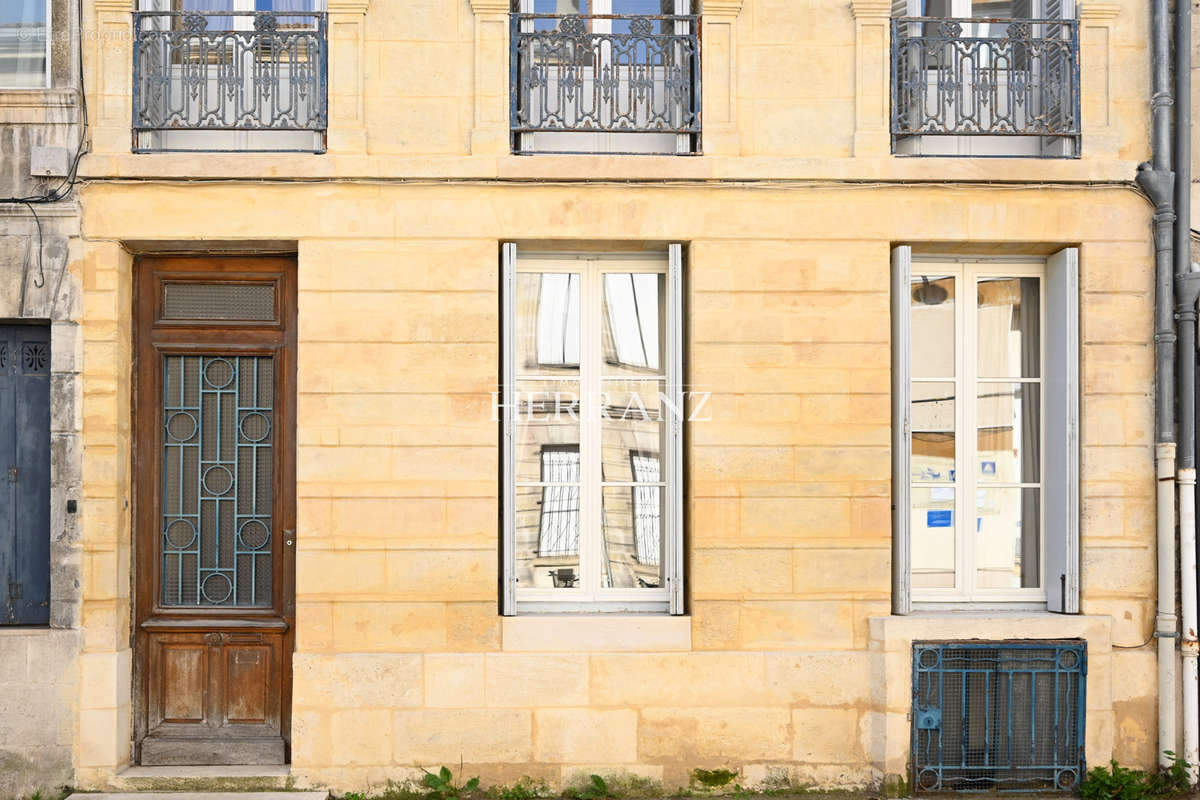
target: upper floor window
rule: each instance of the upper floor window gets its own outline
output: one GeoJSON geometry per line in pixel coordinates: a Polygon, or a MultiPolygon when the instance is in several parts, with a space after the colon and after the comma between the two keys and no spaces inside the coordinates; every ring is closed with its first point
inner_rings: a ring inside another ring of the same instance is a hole
{"type": "Polygon", "coordinates": [[[892,134],[895,153],[911,155],[948,155],[1078,157],[1080,138],[1078,28],[1071,0],[894,0],[892,30],[892,134]]]}
{"type": "Polygon", "coordinates": [[[41,88],[50,86],[51,75],[50,55],[51,0],[3,0],[0,4],[0,89],[41,88]]]}
{"type": "Polygon", "coordinates": [[[1022,602],[1063,606],[1073,572],[1064,553],[1074,549],[1078,500],[1069,476],[1077,475],[1076,408],[1078,357],[1075,347],[1074,251],[1066,251],[1046,261],[920,260],[897,266],[908,275],[896,277],[894,314],[898,320],[895,367],[898,436],[895,479],[897,536],[903,539],[911,600],[919,602],[1022,602]]]}
{"type": "Polygon", "coordinates": [[[513,0],[510,60],[517,72],[511,100],[511,127],[515,152],[612,153],[697,153],[700,124],[698,23],[691,0],[513,0]]]}
{"type": "Polygon", "coordinates": [[[134,73],[134,151],[324,151],[327,122],[327,24],[323,0],[141,0],[141,10],[135,14],[134,73]]]}
{"type": "Polygon", "coordinates": [[[514,245],[506,245],[504,321],[504,612],[508,614],[524,611],[682,611],[681,347],[679,245],[672,247],[673,256],[560,255],[516,256],[514,245]]]}

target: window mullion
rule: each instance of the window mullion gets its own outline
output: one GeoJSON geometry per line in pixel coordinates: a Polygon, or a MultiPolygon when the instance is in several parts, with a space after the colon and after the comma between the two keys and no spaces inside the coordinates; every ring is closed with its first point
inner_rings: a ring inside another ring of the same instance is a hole
{"type": "Polygon", "coordinates": [[[976,514],[975,479],[973,466],[975,462],[975,435],[977,395],[977,372],[975,355],[977,351],[976,276],[974,269],[964,265],[959,274],[960,281],[958,310],[962,320],[959,354],[961,379],[963,383],[961,395],[961,434],[957,437],[961,445],[959,450],[960,460],[956,467],[962,494],[961,514],[955,527],[962,557],[960,563],[960,586],[967,600],[974,600],[976,591],[974,519],[976,514]]]}
{"type": "Polygon", "coordinates": [[[586,261],[582,265],[580,306],[583,328],[581,333],[580,374],[581,452],[581,488],[580,562],[584,599],[594,601],[599,597],[601,564],[601,491],[600,487],[602,447],[601,442],[601,424],[598,403],[600,390],[599,333],[601,325],[598,262],[586,261]]]}

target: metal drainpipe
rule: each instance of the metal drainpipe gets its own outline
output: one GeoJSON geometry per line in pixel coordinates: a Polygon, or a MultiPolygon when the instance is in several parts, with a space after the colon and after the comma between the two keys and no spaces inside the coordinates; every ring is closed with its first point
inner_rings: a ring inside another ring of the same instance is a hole
{"type": "Polygon", "coordinates": [[[1174,175],[1171,170],[1171,93],[1169,66],[1169,23],[1168,0],[1153,0],[1151,8],[1152,77],[1151,126],[1152,162],[1140,164],[1135,180],[1154,204],[1153,231],[1155,251],[1156,471],[1158,486],[1156,505],[1158,570],[1157,575],[1158,600],[1154,635],[1157,639],[1158,683],[1158,736],[1160,763],[1167,764],[1163,751],[1176,749],[1175,683],[1175,640],[1177,627],[1175,608],[1175,494],[1174,478],[1175,446],[1173,402],[1174,398],[1175,343],[1172,270],[1174,207],[1174,175]]]}
{"type": "Polygon", "coordinates": [[[1197,296],[1200,291],[1200,275],[1191,271],[1190,248],[1191,134],[1191,44],[1192,0],[1176,0],[1175,27],[1175,202],[1174,263],[1177,298],[1176,312],[1179,337],[1177,356],[1179,367],[1178,395],[1179,435],[1177,480],[1179,495],[1180,586],[1182,621],[1181,653],[1182,657],[1183,757],[1188,763],[1190,780],[1195,784],[1200,760],[1200,684],[1196,665],[1200,647],[1197,635],[1197,579],[1195,391],[1197,296]]]}

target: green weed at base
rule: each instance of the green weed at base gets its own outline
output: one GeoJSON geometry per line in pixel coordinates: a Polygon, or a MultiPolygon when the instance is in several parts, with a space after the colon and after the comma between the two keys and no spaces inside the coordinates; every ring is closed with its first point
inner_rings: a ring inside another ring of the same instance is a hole
{"type": "Polygon", "coordinates": [[[1097,767],[1089,771],[1080,789],[1082,800],[1163,800],[1179,797],[1188,793],[1191,789],[1189,778],[1190,765],[1171,751],[1164,751],[1171,761],[1170,765],[1156,772],[1121,767],[1116,760],[1111,761],[1109,767],[1097,767]]]}

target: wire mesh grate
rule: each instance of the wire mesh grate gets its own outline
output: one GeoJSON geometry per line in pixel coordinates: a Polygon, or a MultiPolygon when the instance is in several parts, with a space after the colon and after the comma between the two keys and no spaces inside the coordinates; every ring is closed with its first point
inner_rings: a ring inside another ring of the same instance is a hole
{"type": "Polygon", "coordinates": [[[914,643],[912,737],[914,789],[921,792],[952,791],[1071,791],[1077,789],[1084,773],[1084,722],[1086,671],[1086,643],[1078,641],[914,643]]]}

